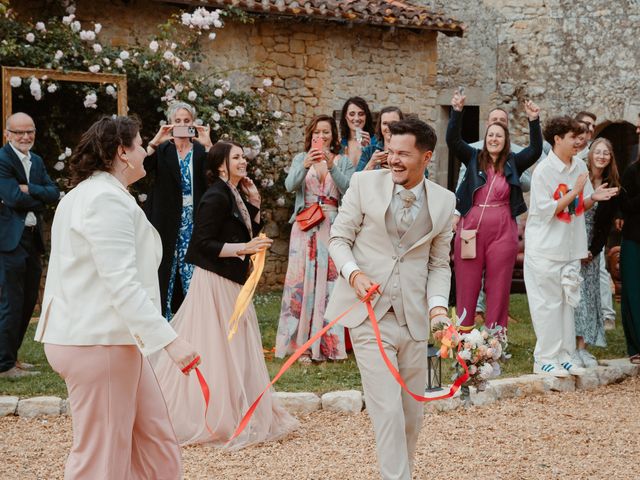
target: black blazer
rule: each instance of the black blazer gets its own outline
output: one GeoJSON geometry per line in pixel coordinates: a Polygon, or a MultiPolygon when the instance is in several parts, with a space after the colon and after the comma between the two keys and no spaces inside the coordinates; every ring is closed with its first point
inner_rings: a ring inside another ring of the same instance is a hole
{"type": "Polygon", "coordinates": [[[253,221],[259,209],[245,200],[248,211],[252,221],[252,232],[248,231],[236,203],[233,195],[226,182],[217,178],[204,194],[195,214],[193,233],[185,260],[190,263],[240,284],[244,284],[248,276],[250,260],[248,254],[243,260],[237,257],[219,257],[224,243],[242,243],[247,242],[257,235],[263,224],[253,221]]]}
{"type": "MultiPolygon", "coordinates": [[[[158,272],[162,305],[165,305],[169,282],[170,272],[176,245],[179,227],[181,222],[182,202],[181,174],[175,144],[169,140],[159,145],[157,150],[145,159],[144,164],[145,169],[152,179],[152,184],[146,201],[144,205],[144,210],[149,220],[159,233],[162,241],[163,254],[162,259],[158,272]]],[[[193,204],[195,209],[199,203],[206,188],[205,162],[206,158],[206,151],[200,143],[194,141],[192,158],[193,168],[193,204]]]]}
{"type": "Polygon", "coordinates": [[[24,232],[26,215],[30,210],[37,216],[38,245],[44,253],[43,219],[42,213],[46,204],[57,202],[59,198],[59,189],[46,172],[45,165],[41,157],[31,152],[31,165],[29,181],[27,179],[24,166],[8,142],[0,151],[0,252],[10,252],[16,249],[24,232]],[[30,193],[24,193],[19,189],[20,184],[28,185],[30,193]]]}

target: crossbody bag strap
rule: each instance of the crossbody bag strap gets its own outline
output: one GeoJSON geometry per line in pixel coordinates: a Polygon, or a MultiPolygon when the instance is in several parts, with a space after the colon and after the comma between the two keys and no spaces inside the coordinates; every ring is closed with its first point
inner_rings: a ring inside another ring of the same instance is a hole
{"type": "MultiPolygon", "coordinates": [[[[482,209],[481,214],[476,227],[476,230],[479,230],[480,225],[486,208],[491,194],[492,188],[498,174],[494,174],[494,176],[490,184],[489,190],[483,206],[482,209]]],[[[464,226],[464,216],[462,220],[463,222],[461,229],[462,227],[463,230],[464,226]]]]}

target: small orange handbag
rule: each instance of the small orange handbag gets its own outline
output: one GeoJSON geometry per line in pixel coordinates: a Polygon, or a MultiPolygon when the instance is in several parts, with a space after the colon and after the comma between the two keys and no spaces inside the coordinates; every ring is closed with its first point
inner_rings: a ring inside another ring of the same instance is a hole
{"type": "Polygon", "coordinates": [[[300,212],[296,217],[296,221],[302,231],[306,231],[317,225],[323,221],[325,217],[324,213],[319,203],[315,203],[300,212]]]}

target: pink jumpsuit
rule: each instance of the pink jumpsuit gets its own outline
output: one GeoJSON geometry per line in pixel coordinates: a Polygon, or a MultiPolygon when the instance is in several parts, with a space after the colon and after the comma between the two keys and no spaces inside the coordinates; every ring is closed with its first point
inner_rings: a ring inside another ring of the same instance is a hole
{"type": "Polygon", "coordinates": [[[456,288],[456,311],[459,316],[466,310],[466,316],[461,325],[470,331],[474,324],[475,310],[484,272],[486,299],[486,326],[491,328],[498,324],[506,329],[508,321],[509,298],[512,275],[518,248],[518,235],[516,221],[512,216],[509,203],[510,187],[503,174],[497,174],[491,192],[490,198],[486,199],[491,182],[496,175],[491,167],[487,171],[487,183],[474,193],[473,206],[458,223],[454,246],[454,253],[456,288]],[[484,204],[487,204],[476,238],[476,259],[461,259],[460,232],[462,228],[469,229],[476,229],[484,204]]]}

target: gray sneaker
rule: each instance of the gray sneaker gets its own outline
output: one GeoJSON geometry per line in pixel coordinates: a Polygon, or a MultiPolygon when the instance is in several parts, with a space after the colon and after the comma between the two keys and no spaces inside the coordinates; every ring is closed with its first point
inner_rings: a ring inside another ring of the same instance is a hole
{"type": "Polygon", "coordinates": [[[585,349],[581,349],[577,350],[577,352],[580,357],[581,358],[585,368],[594,368],[598,366],[598,362],[596,358],[589,352],[585,349]]]}

